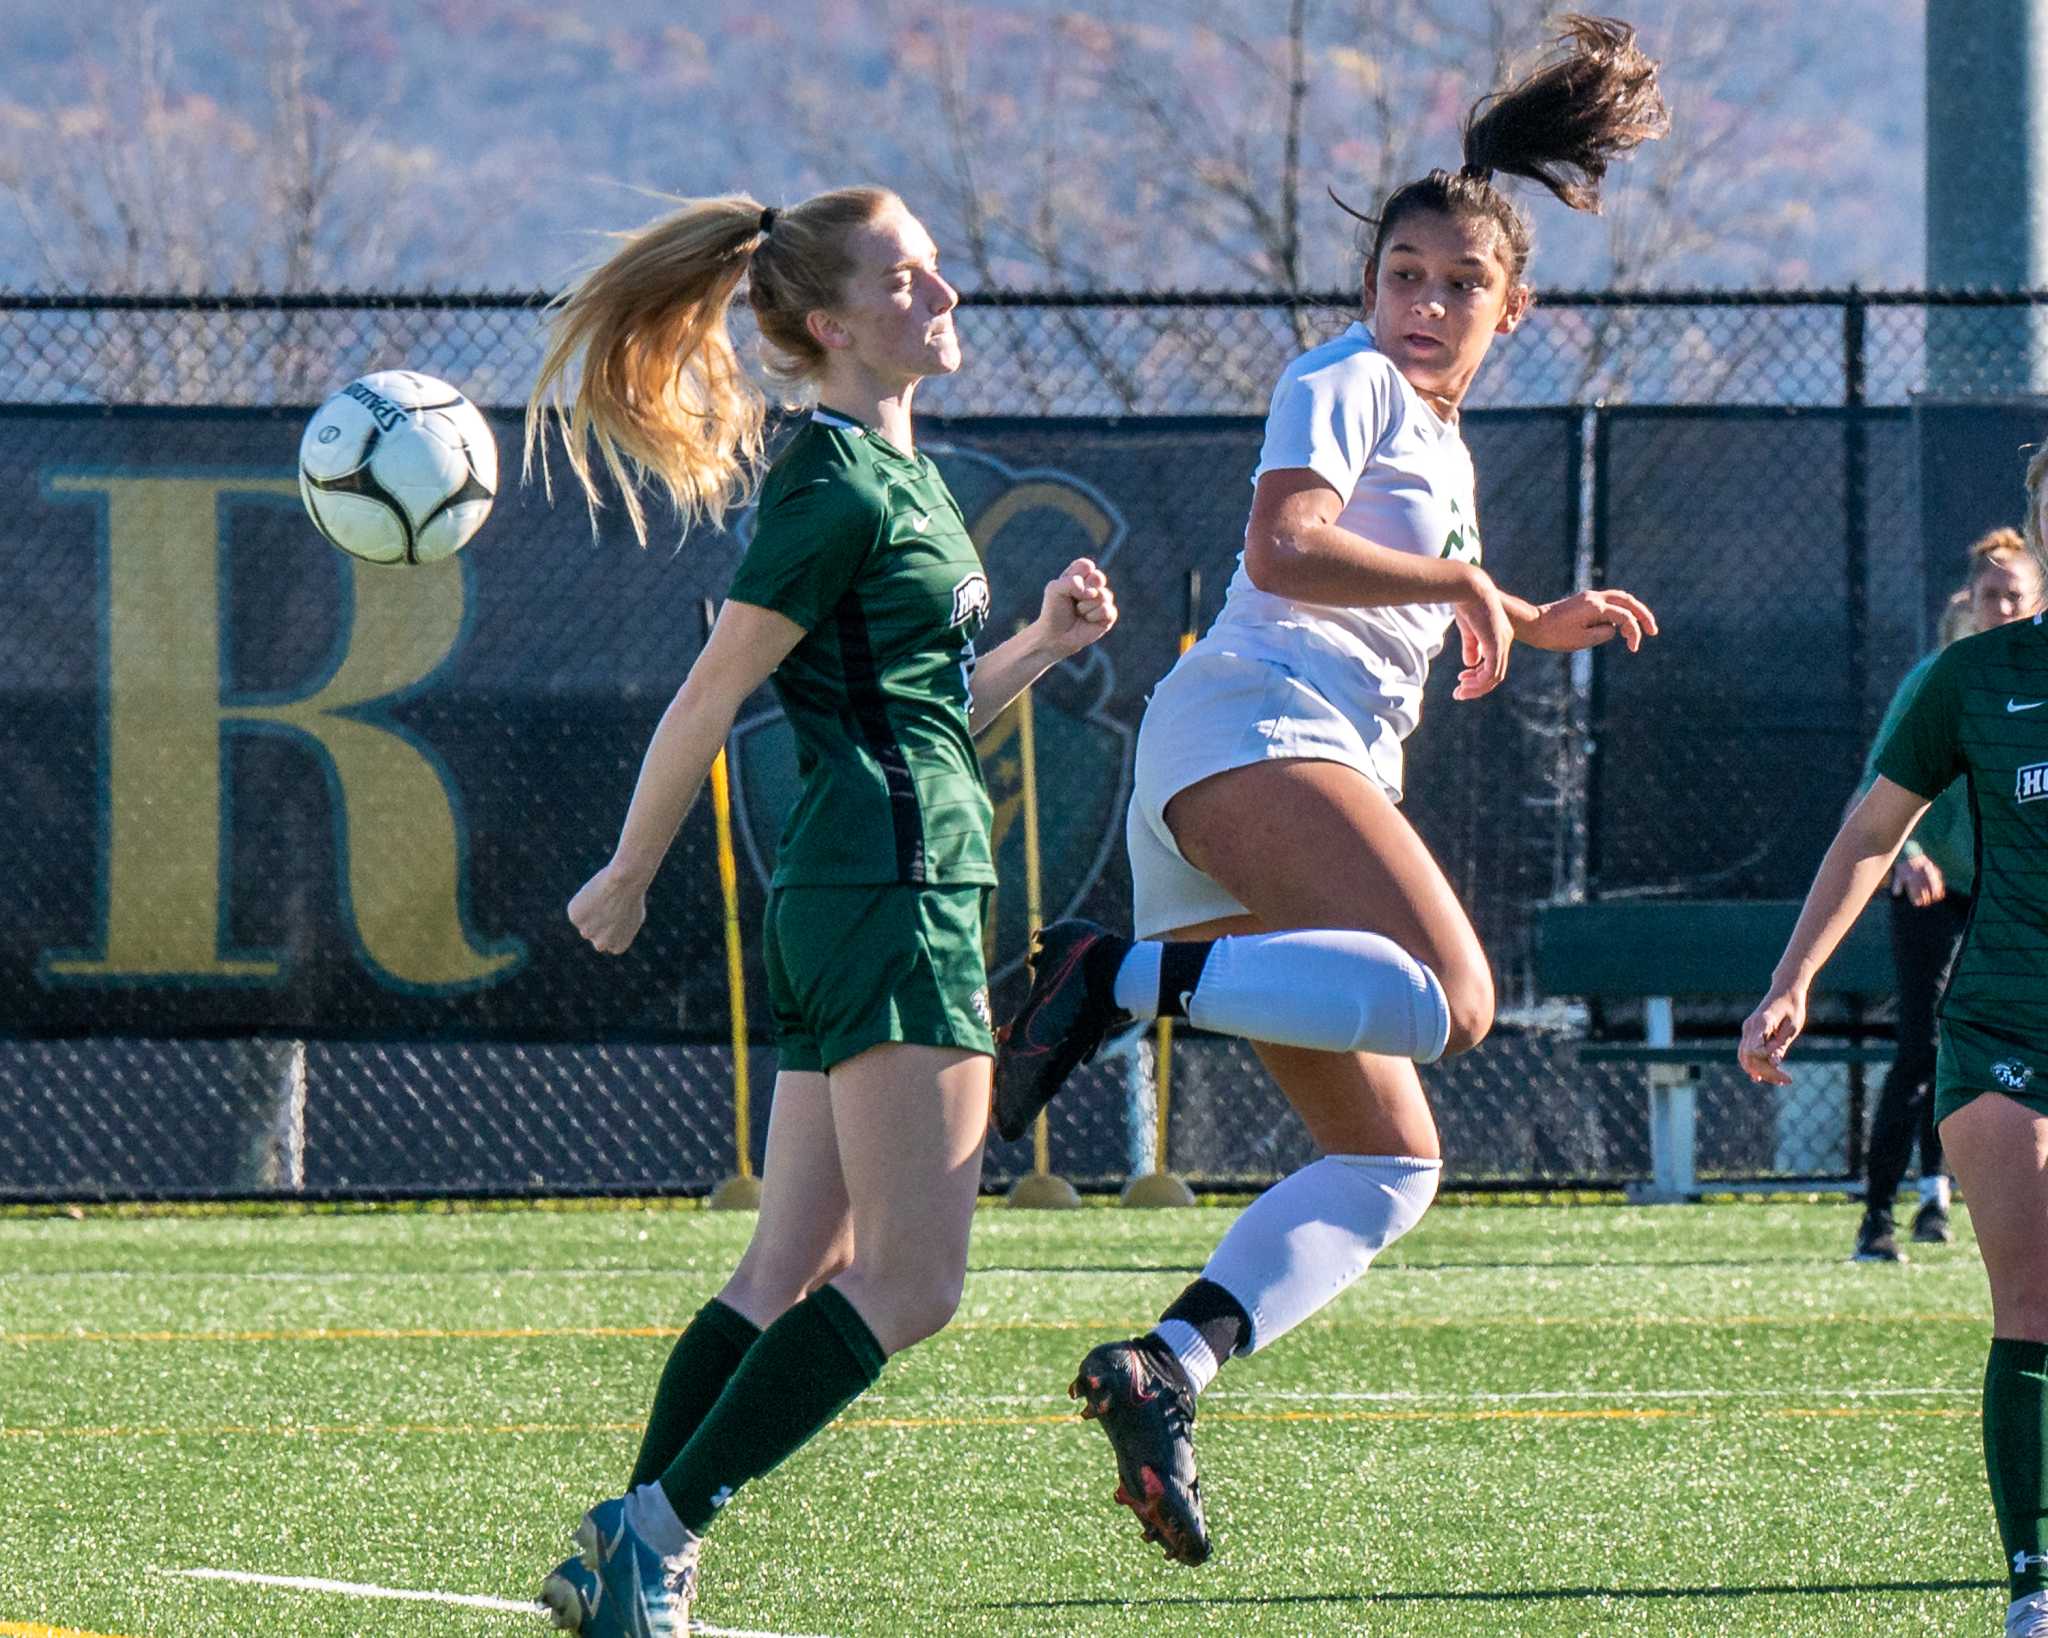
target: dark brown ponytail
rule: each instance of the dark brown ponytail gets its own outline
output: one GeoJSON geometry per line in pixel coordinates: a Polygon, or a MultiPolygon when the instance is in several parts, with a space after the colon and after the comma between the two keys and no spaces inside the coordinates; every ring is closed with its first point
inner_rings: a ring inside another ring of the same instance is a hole
{"type": "Polygon", "coordinates": [[[1623,21],[1575,15],[1567,16],[1549,54],[1514,83],[1479,100],[1466,117],[1462,164],[1459,171],[1436,170],[1393,191],[1375,219],[1338,204],[1375,228],[1368,262],[1376,264],[1387,232],[1403,216],[1423,209],[1483,218],[1497,227],[1511,283],[1521,279],[1532,245],[1529,227],[1516,206],[1493,184],[1498,173],[1536,180],[1571,208],[1598,213],[1601,183],[1611,160],[1666,132],[1670,118],[1657,83],[1657,64],[1641,51],[1633,29],[1623,21]]]}
{"type": "Polygon", "coordinates": [[[1538,181],[1570,208],[1598,213],[1600,184],[1611,160],[1668,131],[1669,117],[1657,83],[1657,65],[1640,50],[1632,27],[1616,19],[1570,15],[1550,55],[1509,88],[1479,100],[1467,117],[1463,140],[1464,175],[1485,179],[1502,172],[1538,181]]]}

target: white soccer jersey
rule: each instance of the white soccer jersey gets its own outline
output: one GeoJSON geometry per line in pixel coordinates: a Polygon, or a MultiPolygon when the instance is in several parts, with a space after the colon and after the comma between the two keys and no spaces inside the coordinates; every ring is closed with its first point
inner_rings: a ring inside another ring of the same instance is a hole
{"type": "MultiPolygon", "coordinates": [[[[1456,426],[1433,412],[1375,343],[1365,324],[1355,322],[1340,336],[1304,354],[1287,367],[1273,393],[1254,484],[1267,471],[1309,468],[1345,498],[1337,524],[1379,546],[1420,555],[1480,562],[1472,461],[1456,426]]],[[[1199,646],[1254,656],[1286,665],[1357,722],[1376,716],[1392,727],[1396,744],[1415,728],[1429,665],[1454,619],[1453,605],[1443,603],[1358,608],[1310,603],[1261,591],[1250,581],[1241,552],[1222,612],[1199,646]]],[[[1399,763],[1382,771],[1399,792],[1399,763]]]]}

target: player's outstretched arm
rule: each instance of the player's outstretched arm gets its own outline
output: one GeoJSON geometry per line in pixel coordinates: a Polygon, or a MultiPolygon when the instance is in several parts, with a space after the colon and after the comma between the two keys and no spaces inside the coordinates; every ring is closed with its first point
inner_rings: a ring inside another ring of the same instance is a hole
{"type": "Polygon", "coordinates": [[[1810,984],[1888,873],[1900,847],[1929,805],[1929,800],[1881,776],[1846,818],[1821,864],[1784,953],[1773,974],[1769,992],[1744,1023],[1739,1051],[1741,1065],[1754,1081],[1778,1086],[1791,1082],[1781,1065],[1784,1054],[1803,1029],[1810,984]]]}
{"type": "Polygon", "coordinates": [[[722,607],[709,639],[651,737],[614,855],[573,897],[567,912],[581,935],[603,954],[623,953],[644,923],[646,891],[729,734],[738,710],[804,636],[804,628],[780,613],[729,599],[722,607]]]}
{"type": "Polygon", "coordinates": [[[1039,617],[976,663],[971,683],[970,728],[980,733],[1018,695],[1049,668],[1101,639],[1118,619],[1114,593],[1103,570],[1090,559],[1075,560],[1044,588],[1039,617]]]}
{"type": "Polygon", "coordinates": [[[1574,652],[1603,644],[1618,635],[1631,653],[1638,651],[1644,638],[1658,635],[1657,621],[1648,606],[1628,592],[1612,589],[1590,589],[1547,604],[1533,605],[1513,596],[1504,596],[1516,640],[1530,647],[1556,652],[1574,652]]]}

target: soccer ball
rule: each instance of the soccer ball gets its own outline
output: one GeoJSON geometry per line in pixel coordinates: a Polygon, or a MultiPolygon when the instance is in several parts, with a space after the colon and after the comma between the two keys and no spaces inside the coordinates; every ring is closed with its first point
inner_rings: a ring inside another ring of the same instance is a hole
{"type": "Polygon", "coordinates": [[[472,539],[493,505],[498,476],[496,443],[483,416],[460,392],[440,380],[411,371],[391,370],[366,375],[337,392],[312,416],[299,447],[300,492],[312,520],[329,543],[354,556],[375,563],[429,563],[449,557],[472,539]]]}

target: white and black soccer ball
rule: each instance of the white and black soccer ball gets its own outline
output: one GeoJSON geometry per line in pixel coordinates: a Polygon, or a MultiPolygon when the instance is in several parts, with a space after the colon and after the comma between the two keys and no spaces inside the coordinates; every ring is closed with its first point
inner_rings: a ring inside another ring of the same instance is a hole
{"type": "Polygon", "coordinates": [[[300,492],[311,518],[329,543],[354,556],[375,563],[429,563],[450,557],[474,536],[492,507],[499,473],[495,440],[484,417],[459,391],[438,379],[411,371],[391,370],[363,376],[329,398],[310,419],[298,452],[300,492]]]}

